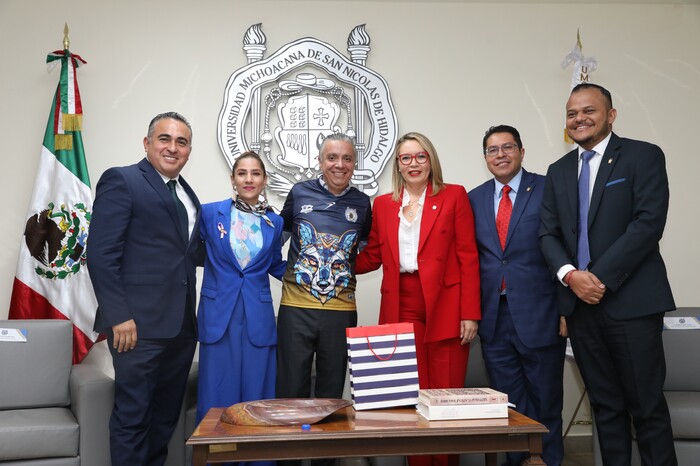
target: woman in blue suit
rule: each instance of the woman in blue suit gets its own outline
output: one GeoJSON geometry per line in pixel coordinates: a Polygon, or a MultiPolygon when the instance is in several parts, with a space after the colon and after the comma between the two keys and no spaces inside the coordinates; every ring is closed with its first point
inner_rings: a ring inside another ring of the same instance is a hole
{"type": "Polygon", "coordinates": [[[233,199],[203,205],[200,233],[206,245],[206,256],[198,315],[200,349],[197,417],[198,423],[211,407],[227,407],[238,402],[274,398],[275,390],[277,332],[268,274],[280,280],[287,265],[281,254],[283,220],[268,208],[263,192],[267,181],[266,170],[260,157],[255,152],[245,152],[238,157],[233,166],[231,178],[234,194],[233,199]]]}

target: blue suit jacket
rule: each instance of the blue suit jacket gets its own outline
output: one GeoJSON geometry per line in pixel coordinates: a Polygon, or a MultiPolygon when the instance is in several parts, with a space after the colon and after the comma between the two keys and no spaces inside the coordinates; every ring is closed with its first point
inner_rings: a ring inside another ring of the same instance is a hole
{"type": "Polygon", "coordinates": [[[263,234],[263,247],[245,268],[241,269],[230,245],[230,233],[232,200],[228,199],[223,201],[207,204],[202,207],[202,218],[200,233],[206,245],[206,255],[198,314],[199,336],[201,342],[212,343],[220,340],[228,326],[238,299],[242,299],[246,314],[247,330],[252,343],[257,346],[271,346],[277,343],[276,324],[268,274],[280,279],[284,273],[286,266],[281,254],[283,219],[270,211],[267,215],[276,227],[270,227],[264,220],[260,222],[263,234]],[[223,235],[218,225],[226,231],[223,235]]]}
{"type": "Polygon", "coordinates": [[[476,237],[479,256],[481,287],[482,319],[479,326],[479,336],[488,343],[496,337],[495,332],[502,280],[505,276],[508,304],[516,331],[523,343],[532,349],[554,344],[559,341],[559,313],[556,306],[556,288],[538,244],[538,232],[541,206],[545,180],[543,176],[528,172],[523,169],[523,175],[511,216],[505,250],[501,248],[495,223],[494,200],[495,183],[493,178],[468,193],[475,219],[476,237]]]}
{"type": "MultiPolygon", "coordinates": [[[[591,257],[589,269],[608,288],[598,306],[612,317],[619,320],[631,319],[676,309],[659,244],[665,226],[669,203],[669,189],[664,154],[658,146],[645,142],[619,137],[613,132],[595,180],[588,216],[588,234],[591,257]]],[[[565,264],[576,265],[578,217],[578,150],[574,149],[549,167],[542,209],[540,243],[553,275],[565,264]]],[[[560,311],[568,317],[573,311],[579,299],[569,288],[559,284],[558,290],[560,311]]]]}
{"type": "MultiPolygon", "coordinates": [[[[196,278],[195,269],[202,259],[203,248],[199,239],[198,220],[188,241],[184,240],[179,228],[178,216],[174,200],[162,178],[145,158],[136,165],[108,169],[103,175],[97,185],[88,243],[88,268],[98,302],[98,307],[94,327],[96,331],[104,332],[113,326],[131,319],[135,320],[139,338],[174,338],[181,330],[186,310],[190,310],[187,318],[195,319],[196,278]]],[[[178,180],[199,211],[200,204],[194,192],[182,177],[178,180]]]]}

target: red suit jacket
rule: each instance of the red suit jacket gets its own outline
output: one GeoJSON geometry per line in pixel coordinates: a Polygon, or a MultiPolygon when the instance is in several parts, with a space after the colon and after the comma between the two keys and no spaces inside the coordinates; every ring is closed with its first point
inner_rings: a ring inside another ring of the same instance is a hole
{"type": "MultiPolygon", "coordinates": [[[[422,213],[418,254],[418,266],[426,307],[426,328],[425,343],[459,337],[461,320],[480,320],[480,289],[478,259],[472,210],[465,189],[459,185],[449,185],[435,196],[431,195],[432,189],[429,183],[422,213]]],[[[379,324],[399,322],[399,261],[398,238],[400,201],[393,201],[391,193],[376,197],[373,207],[373,222],[367,245],[357,256],[355,267],[358,274],[370,272],[382,266],[383,274],[379,324]]]]}

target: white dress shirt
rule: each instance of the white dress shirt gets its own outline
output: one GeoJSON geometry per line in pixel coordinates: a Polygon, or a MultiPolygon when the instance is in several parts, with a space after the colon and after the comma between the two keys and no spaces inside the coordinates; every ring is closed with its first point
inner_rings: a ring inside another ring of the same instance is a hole
{"type": "Polygon", "coordinates": [[[413,206],[416,212],[413,221],[409,222],[403,213],[404,207],[409,206],[410,196],[408,190],[404,189],[401,207],[398,212],[399,220],[398,243],[400,273],[412,273],[418,270],[417,256],[420,237],[420,227],[422,215],[422,208],[425,202],[426,190],[424,190],[416,205],[413,206]]]}

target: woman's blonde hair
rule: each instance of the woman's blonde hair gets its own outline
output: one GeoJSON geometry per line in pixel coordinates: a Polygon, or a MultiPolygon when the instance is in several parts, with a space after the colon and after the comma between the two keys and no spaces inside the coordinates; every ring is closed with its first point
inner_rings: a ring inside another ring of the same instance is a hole
{"type": "Polygon", "coordinates": [[[400,201],[402,192],[405,186],[405,181],[400,172],[400,163],[398,159],[401,145],[405,142],[411,140],[416,141],[429,155],[431,169],[430,171],[429,180],[432,184],[432,195],[439,193],[444,187],[441,167],[436,149],[430,140],[423,134],[416,132],[409,132],[399,138],[396,143],[393,156],[394,160],[394,169],[392,172],[392,185],[393,189],[392,198],[395,201],[400,201]]]}

